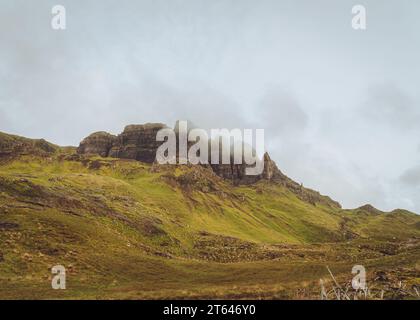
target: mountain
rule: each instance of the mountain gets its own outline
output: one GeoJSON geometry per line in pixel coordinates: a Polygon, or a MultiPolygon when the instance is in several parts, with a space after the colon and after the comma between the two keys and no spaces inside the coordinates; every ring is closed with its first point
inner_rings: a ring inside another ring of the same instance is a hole
{"type": "MultiPolygon", "coordinates": [[[[238,166],[220,167],[208,165],[158,165],[151,156],[156,148],[154,133],[164,124],[129,125],[118,137],[101,131],[84,139],[78,147],[60,147],[42,140],[34,140],[0,133],[0,298],[94,298],[128,299],[159,298],[319,298],[319,278],[329,278],[328,266],[339,282],[352,280],[351,267],[356,264],[366,266],[369,281],[378,281],[378,275],[387,280],[374,285],[391,286],[401,280],[409,286],[420,285],[420,216],[404,210],[383,212],[369,205],[352,210],[344,209],[335,201],[295,182],[282,173],[268,155],[264,156],[265,172],[251,181],[242,175],[243,169],[238,166]],[[64,265],[67,271],[67,290],[51,290],[51,266],[64,265]]],[[[385,297],[392,298],[393,291],[385,291],[385,297]]]]}

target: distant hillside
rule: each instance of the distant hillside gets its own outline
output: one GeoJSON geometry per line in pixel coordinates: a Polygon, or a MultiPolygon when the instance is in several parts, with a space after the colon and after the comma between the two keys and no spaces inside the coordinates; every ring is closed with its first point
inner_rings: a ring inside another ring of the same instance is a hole
{"type": "Polygon", "coordinates": [[[12,135],[0,132],[0,158],[15,157],[19,155],[30,154],[35,155],[43,155],[55,152],[58,148],[55,144],[50,143],[43,139],[30,139],[14,135],[12,135]]]}

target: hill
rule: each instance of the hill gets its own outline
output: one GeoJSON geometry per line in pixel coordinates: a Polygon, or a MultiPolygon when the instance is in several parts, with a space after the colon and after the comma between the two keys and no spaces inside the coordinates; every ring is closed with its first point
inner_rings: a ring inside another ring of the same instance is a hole
{"type": "Polygon", "coordinates": [[[294,182],[280,172],[277,177],[242,184],[220,175],[212,167],[184,165],[159,165],[131,159],[107,157],[81,152],[75,148],[62,148],[41,140],[35,140],[0,134],[0,298],[280,298],[319,297],[319,278],[328,277],[327,264],[340,280],[352,280],[351,267],[355,264],[364,264],[372,281],[381,273],[385,273],[388,279],[402,279],[409,285],[420,285],[420,216],[403,210],[382,212],[368,205],[354,210],[343,209],[334,201],[294,182]],[[51,290],[51,267],[55,265],[64,265],[67,270],[67,290],[51,290]]]}

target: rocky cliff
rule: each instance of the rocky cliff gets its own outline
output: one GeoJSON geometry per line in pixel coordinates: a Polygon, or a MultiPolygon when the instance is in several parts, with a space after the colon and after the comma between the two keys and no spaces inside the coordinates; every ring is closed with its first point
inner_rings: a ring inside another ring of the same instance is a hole
{"type": "Polygon", "coordinates": [[[102,132],[96,132],[83,139],[78,148],[78,153],[83,154],[97,154],[103,157],[108,157],[111,149],[117,139],[117,137],[106,132],[100,131],[102,132]]]}
{"type": "Polygon", "coordinates": [[[159,130],[166,127],[164,124],[154,123],[149,123],[142,125],[130,125],[126,126],[123,132],[117,136],[115,136],[105,132],[96,132],[83,139],[76,151],[80,154],[97,154],[103,157],[110,157],[128,159],[132,159],[148,163],[152,163],[155,161],[156,151],[161,143],[156,141],[156,135],[159,130]]]}
{"type": "Polygon", "coordinates": [[[252,184],[262,179],[268,180],[281,179],[283,176],[274,161],[272,161],[268,154],[269,153],[265,153],[262,160],[264,163],[264,168],[263,172],[259,175],[246,175],[246,171],[247,166],[243,161],[243,164],[212,164],[211,167],[216,174],[221,177],[230,180],[235,184],[252,184]]]}
{"type": "MultiPolygon", "coordinates": [[[[168,126],[160,123],[149,123],[142,125],[130,125],[126,126],[123,132],[117,136],[104,132],[97,132],[90,135],[81,142],[77,150],[78,154],[97,154],[103,157],[111,157],[118,158],[133,159],[147,163],[152,163],[155,161],[156,151],[162,142],[156,141],[156,135],[159,130],[168,126]]],[[[216,175],[231,181],[235,184],[251,184],[263,179],[271,180],[275,178],[281,178],[282,176],[276,165],[270,158],[266,152],[263,159],[264,163],[264,170],[262,174],[258,175],[246,175],[245,172],[247,166],[245,163],[241,164],[213,164],[209,165],[216,175]]],[[[189,142],[188,148],[194,143],[189,142]]]]}
{"type": "MultiPolygon", "coordinates": [[[[162,128],[167,127],[163,124],[155,123],[156,124],[134,125],[127,126],[122,133],[117,136],[104,132],[96,132],[83,139],[76,151],[80,155],[96,154],[105,157],[112,157],[117,158],[132,159],[148,163],[154,163],[155,159],[156,151],[161,142],[156,142],[156,133],[162,128]]],[[[318,192],[306,188],[284,175],[266,153],[263,158],[264,164],[264,168],[262,174],[258,175],[245,175],[246,164],[214,164],[203,165],[216,175],[226,180],[230,181],[235,185],[251,185],[261,180],[271,181],[284,186],[295,194],[300,199],[313,204],[321,203],[328,206],[337,207],[341,207],[338,203],[325,196],[320,195],[318,192]]],[[[64,147],[60,147],[49,142],[43,139],[30,139],[0,132],[0,162],[8,161],[20,156],[33,155],[44,157],[51,157],[55,154],[64,152],[58,156],[63,158],[80,160],[84,158],[73,154],[65,156],[64,147]]],[[[93,161],[90,168],[96,167],[98,163],[93,161]]],[[[68,151],[73,152],[71,146],[68,151]]],[[[187,145],[191,146],[192,142],[187,145]]]]}
{"type": "Polygon", "coordinates": [[[133,159],[148,163],[152,163],[155,161],[156,151],[162,142],[156,141],[157,132],[161,129],[166,127],[166,125],[159,123],[150,123],[142,125],[127,125],[124,130],[116,139],[113,143],[112,147],[109,152],[108,156],[116,158],[133,159]]]}
{"type": "MultiPolygon", "coordinates": [[[[97,154],[103,157],[108,157],[130,159],[141,161],[147,163],[151,163],[155,162],[156,152],[162,142],[156,141],[156,135],[159,130],[168,126],[160,123],[149,123],[142,125],[132,125],[126,126],[123,132],[117,136],[104,132],[96,132],[85,138],[80,144],[77,150],[78,154],[97,154]]],[[[282,173],[278,168],[276,164],[270,157],[268,153],[265,153],[262,160],[264,164],[263,172],[259,175],[246,175],[245,171],[247,166],[243,160],[243,164],[233,164],[233,158],[230,164],[210,164],[205,166],[210,167],[216,175],[230,181],[235,185],[248,185],[253,184],[261,180],[275,181],[285,186],[294,193],[301,199],[312,204],[321,203],[328,206],[340,207],[340,204],[324,196],[313,190],[305,188],[282,173]]],[[[188,148],[194,143],[188,142],[188,148]]],[[[177,134],[177,123],[174,130],[177,134]]]]}

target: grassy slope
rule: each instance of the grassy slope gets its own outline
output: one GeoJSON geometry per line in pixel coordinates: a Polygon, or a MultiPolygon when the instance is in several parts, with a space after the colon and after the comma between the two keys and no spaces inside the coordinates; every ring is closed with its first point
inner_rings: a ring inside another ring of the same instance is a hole
{"type": "Polygon", "coordinates": [[[403,211],[377,214],[362,210],[345,210],[306,203],[282,185],[265,182],[252,186],[233,187],[200,167],[156,168],[135,161],[95,158],[74,159],[65,155],[68,151],[49,157],[24,156],[0,165],[0,298],[26,297],[31,298],[94,298],[227,297],[290,297],[290,289],[307,285],[326,275],[325,264],[332,265],[337,273],[348,272],[354,262],[388,269],[396,265],[415,267],[419,260],[419,248],[414,237],[420,237],[419,216],[403,211]],[[66,265],[68,272],[68,291],[50,290],[51,267],[58,264],[66,265]]]}

